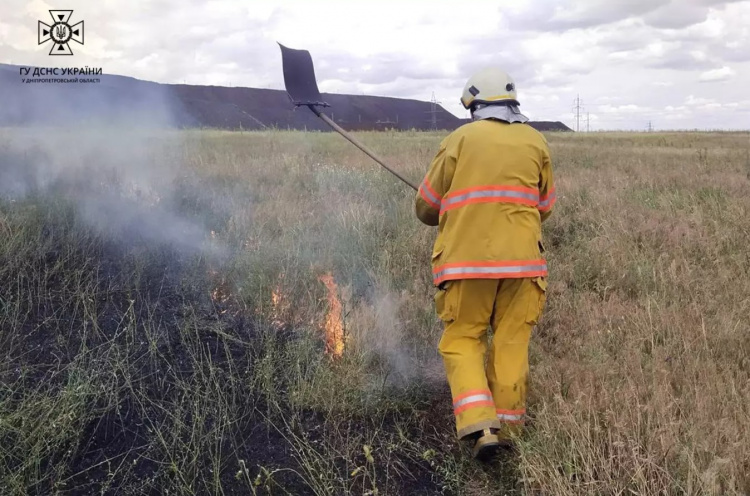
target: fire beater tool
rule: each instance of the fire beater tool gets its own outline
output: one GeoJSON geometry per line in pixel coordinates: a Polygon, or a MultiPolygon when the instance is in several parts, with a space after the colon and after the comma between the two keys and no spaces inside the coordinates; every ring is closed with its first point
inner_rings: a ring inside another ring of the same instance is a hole
{"type": "Polygon", "coordinates": [[[405,178],[388,165],[372,151],[342,128],[319,109],[331,106],[323,100],[316,82],[313,64],[310,53],[306,50],[292,49],[279,44],[281,49],[284,78],[286,90],[292,103],[297,107],[306,106],[318,117],[358,148],[399,179],[416,191],[417,186],[405,178]]]}

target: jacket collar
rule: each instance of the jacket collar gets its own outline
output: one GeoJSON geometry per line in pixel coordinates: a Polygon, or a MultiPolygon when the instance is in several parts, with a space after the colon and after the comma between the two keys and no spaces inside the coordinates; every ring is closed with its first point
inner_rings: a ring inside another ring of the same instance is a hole
{"type": "Polygon", "coordinates": [[[489,119],[501,120],[510,123],[526,123],[529,119],[524,115],[523,115],[517,105],[487,105],[477,108],[472,115],[474,121],[489,119]]]}

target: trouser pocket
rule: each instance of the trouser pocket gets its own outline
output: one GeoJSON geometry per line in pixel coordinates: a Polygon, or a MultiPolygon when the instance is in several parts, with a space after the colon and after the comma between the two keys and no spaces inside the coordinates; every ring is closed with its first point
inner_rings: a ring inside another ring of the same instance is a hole
{"type": "Polygon", "coordinates": [[[456,319],[458,298],[458,292],[460,288],[458,281],[446,281],[439,286],[434,297],[436,312],[439,318],[445,322],[451,322],[456,319]]]}
{"type": "Polygon", "coordinates": [[[529,300],[527,316],[527,323],[534,325],[538,323],[544,309],[546,302],[547,282],[545,277],[537,277],[530,279],[529,290],[529,300]]]}

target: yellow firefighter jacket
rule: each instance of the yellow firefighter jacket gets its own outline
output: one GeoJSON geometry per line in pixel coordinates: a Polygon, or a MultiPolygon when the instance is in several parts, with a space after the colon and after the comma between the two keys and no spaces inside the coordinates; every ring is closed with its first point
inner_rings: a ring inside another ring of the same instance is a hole
{"type": "Polygon", "coordinates": [[[433,282],[436,286],[447,280],[470,279],[534,278],[547,276],[547,266],[542,254],[541,222],[550,216],[556,199],[550,155],[545,137],[528,125],[517,123],[511,124],[494,120],[478,120],[462,126],[444,139],[418,191],[416,199],[416,214],[424,224],[440,227],[432,255],[433,282]]]}

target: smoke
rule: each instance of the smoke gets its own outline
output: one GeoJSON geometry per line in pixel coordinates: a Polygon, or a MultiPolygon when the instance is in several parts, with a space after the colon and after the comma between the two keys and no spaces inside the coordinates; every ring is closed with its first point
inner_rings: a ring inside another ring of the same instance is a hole
{"type": "Polygon", "coordinates": [[[199,194],[196,187],[199,183],[184,164],[186,146],[184,135],[173,130],[175,106],[166,93],[156,85],[137,85],[129,89],[126,99],[121,93],[124,89],[110,83],[71,86],[38,84],[26,85],[8,78],[0,79],[0,104],[0,123],[11,123],[12,127],[0,128],[0,200],[21,201],[29,196],[61,198],[74,204],[80,218],[97,232],[120,244],[139,243],[166,245],[186,254],[208,253],[219,256],[223,250],[210,239],[211,226],[185,214],[184,203],[199,194]]]}
{"type": "Polygon", "coordinates": [[[413,385],[440,382],[444,381],[442,364],[433,343],[424,341],[427,337],[415,335],[414,326],[405,321],[403,317],[407,312],[410,302],[408,296],[389,289],[385,283],[378,281],[374,291],[369,297],[363,299],[352,315],[350,324],[353,330],[353,336],[356,347],[378,362],[386,384],[393,387],[407,387],[413,385]]]}
{"type": "MultiPolygon", "coordinates": [[[[397,196],[393,201],[384,201],[384,195],[392,194],[373,175],[353,167],[317,162],[310,168],[318,196],[326,201],[318,207],[323,219],[319,228],[301,231],[297,242],[303,249],[297,252],[307,261],[335,268],[334,272],[339,281],[345,316],[345,327],[351,349],[364,358],[376,373],[372,386],[377,389],[384,385],[396,388],[406,388],[444,383],[444,373],[442,361],[438,353],[434,330],[424,325],[425,321],[415,319],[415,309],[424,305],[413,292],[396,290],[393,275],[383,270],[387,265],[383,262],[386,240],[392,241],[398,237],[396,225],[401,216],[400,203],[397,196]],[[327,247],[321,257],[321,246],[327,247]]],[[[430,318],[435,317],[430,305],[430,318]]]]}
{"type": "Polygon", "coordinates": [[[408,342],[403,334],[404,327],[400,321],[399,315],[402,304],[393,292],[382,292],[376,294],[374,300],[375,334],[376,338],[372,344],[371,349],[377,354],[386,360],[391,376],[391,382],[399,385],[416,380],[420,374],[416,358],[409,354],[404,344],[408,342]]]}

